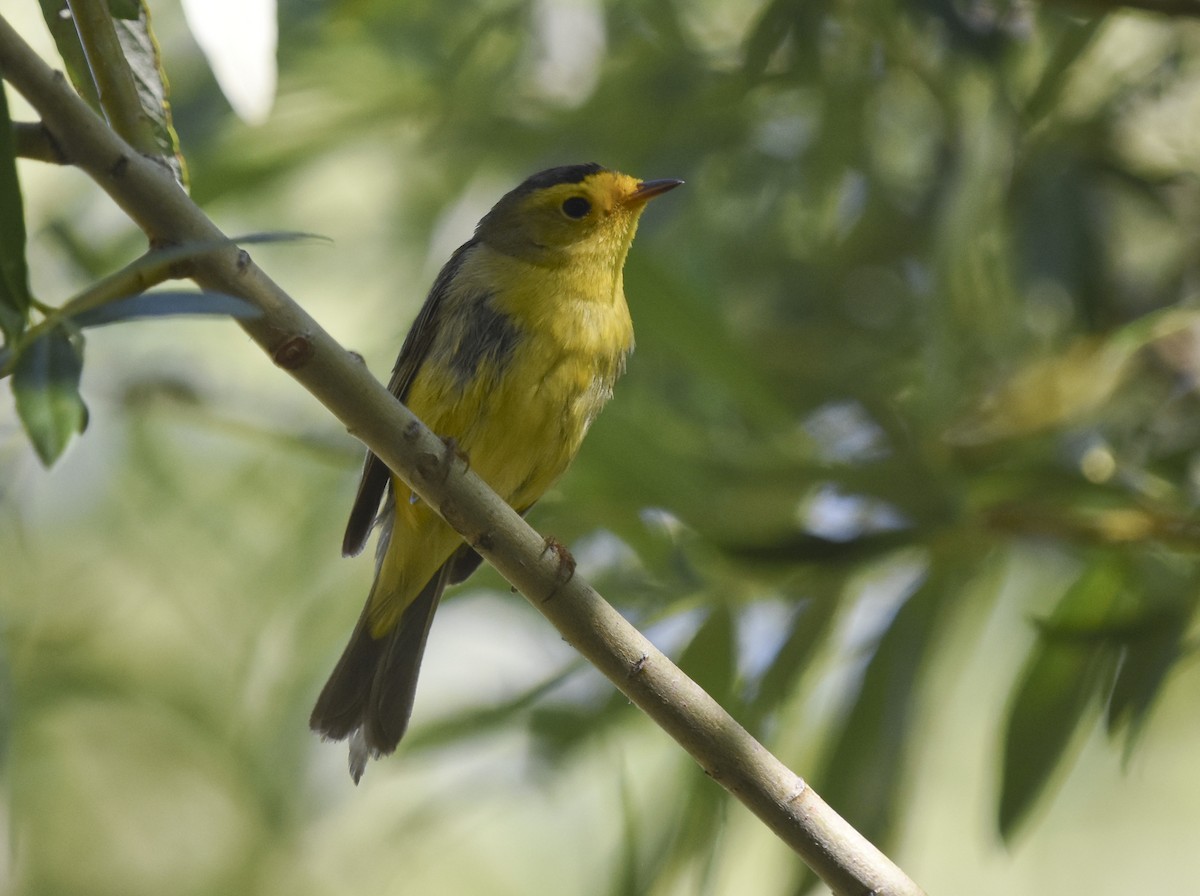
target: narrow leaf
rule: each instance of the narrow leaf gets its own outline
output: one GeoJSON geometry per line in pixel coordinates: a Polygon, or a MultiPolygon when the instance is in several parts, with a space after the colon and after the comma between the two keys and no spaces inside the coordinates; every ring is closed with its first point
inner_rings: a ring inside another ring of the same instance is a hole
{"type": "Polygon", "coordinates": [[[834,744],[829,749],[829,760],[817,777],[819,790],[857,829],[883,848],[891,833],[901,789],[906,745],[911,742],[921,670],[943,628],[946,606],[953,598],[958,577],[931,573],[897,611],[867,665],[857,697],[834,744]]]}
{"type": "MultiPolygon", "coordinates": [[[[99,310],[111,304],[125,301],[144,294],[153,287],[175,277],[174,266],[180,262],[199,257],[216,250],[243,243],[264,243],[322,238],[306,234],[281,232],[250,235],[243,238],[195,242],[159,249],[146,254],[75,295],[58,310],[58,316],[71,319],[81,326],[93,326],[131,317],[157,316],[167,314],[228,314],[240,318],[254,317],[256,313],[238,299],[231,304],[227,295],[217,306],[191,297],[159,305],[153,300],[126,305],[116,312],[99,310]]],[[[159,298],[184,296],[193,297],[198,293],[175,290],[153,293],[159,298]]]]}
{"type": "Polygon", "coordinates": [[[1171,673],[1189,652],[1188,636],[1200,608],[1199,577],[1192,557],[1174,557],[1164,552],[1141,560],[1136,567],[1140,600],[1117,644],[1120,650],[1120,661],[1107,708],[1106,726],[1111,738],[1123,729],[1125,733],[1124,756],[1127,761],[1136,744],[1150,711],[1171,673]]]}
{"type": "Polygon", "coordinates": [[[1126,726],[1125,758],[1128,758],[1151,708],[1169,673],[1183,654],[1183,641],[1187,620],[1172,620],[1174,624],[1166,625],[1129,645],[1124,651],[1108,707],[1106,725],[1110,737],[1126,726]]]}
{"type": "Polygon", "coordinates": [[[799,604],[789,623],[789,631],[775,656],[759,680],[750,711],[750,728],[759,719],[790,696],[798,679],[809,665],[836,615],[838,602],[832,594],[824,594],[799,604]]]}
{"type": "Polygon", "coordinates": [[[245,300],[222,293],[186,291],[162,291],[140,294],[117,300],[81,313],[71,319],[81,328],[95,327],[113,323],[153,317],[191,315],[213,315],[247,319],[261,316],[261,311],[245,300]]]}
{"type": "Polygon", "coordinates": [[[795,26],[801,22],[802,5],[794,0],[775,0],[763,8],[749,33],[745,43],[744,56],[746,73],[758,77],[766,70],[771,57],[788,38],[795,26]]]}
{"type": "Polygon", "coordinates": [[[169,97],[169,86],[161,61],[158,45],[151,28],[149,9],[145,3],[137,0],[110,0],[109,7],[113,15],[117,36],[134,79],[143,112],[150,123],[154,141],[164,159],[182,185],[187,186],[187,176],[177,134],[173,126],[169,97]]]}
{"type": "Polygon", "coordinates": [[[678,659],[678,666],[716,700],[729,708],[728,701],[732,693],[736,666],[736,652],[734,618],[728,607],[723,603],[717,605],[704,621],[678,659]]]}
{"type": "Polygon", "coordinates": [[[99,94],[84,52],[67,0],[39,0],[45,21],[65,66],[68,75],[77,92],[96,112],[101,112],[99,94]]]}
{"type": "Polygon", "coordinates": [[[9,114],[5,92],[0,88],[0,330],[8,343],[12,343],[23,331],[26,323],[30,301],[25,250],[26,236],[22,198],[16,168],[13,129],[9,114]]]}
{"type": "Polygon", "coordinates": [[[293,231],[271,231],[254,233],[215,240],[188,242],[156,249],[147,253],[128,265],[123,270],[129,273],[154,273],[179,262],[202,257],[212,252],[236,245],[270,244],[288,242],[333,242],[328,237],[307,232],[293,231]]]}
{"type": "Polygon", "coordinates": [[[73,342],[64,328],[58,327],[23,347],[14,369],[12,386],[18,414],[43,464],[49,467],[57,460],[74,434],[82,432],[87,422],[87,409],[78,391],[82,370],[82,351],[73,342]]]}
{"type": "Polygon", "coordinates": [[[231,238],[231,242],[241,245],[246,244],[268,244],[280,242],[306,242],[311,241],[332,244],[332,239],[321,234],[303,231],[267,231],[242,235],[231,238]]]}
{"type": "MultiPolygon", "coordinates": [[[[161,64],[157,43],[151,29],[148,9],[142,0],[109,0],[107,7],[123,59],[105,61],[105,65],[123,65],[127,71],[109,72],[121,79],[131,77],[141,115],[135,118],[133,133],[122,133],[138,148],[150,155],[155,149],[180,182],[186,186],[187,178],[177,136],[172,124],[167,80],[161,64]]],[[[101,101],[100,92],[68,0],[40,0],[43,15],[75,88],[90,105],[112,123],[101,101]]]]}
{"type": "Polygon", "coordinates": [[[1111,672],[1113,651],[1105,640],[1055,637],[1055,627],[1077,629],[1102,623],[1122,601],[1122,591],[1128,584],[1122,563],[1107,558],[1095,563],[1063,596],[1031,650],[1014,692],[1005,735],[998,826],[1002,837],[1009,839],[1062,765],[1075,736],[1111,672]]]}

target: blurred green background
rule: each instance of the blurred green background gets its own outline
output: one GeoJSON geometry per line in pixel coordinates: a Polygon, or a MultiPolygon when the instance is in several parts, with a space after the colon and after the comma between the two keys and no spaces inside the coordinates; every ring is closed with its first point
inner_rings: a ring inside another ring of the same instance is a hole
{"type": "MultiPolygon", "coordinates": [[[[327,235],[333,243],[257,247],[255,259],[382,378],[438,267],[500,194],[540,167],[593,160],[641,177],[683,177],[688,184],[648,210],[625,273],[639,349],[575,467],[529,518],[571,545],[584,575],[932,894],[1181,892],[1200,875],[1199,677],[1193,657],[1198,592],[1200,180],[1200,26],[1136,9],[1014,3],[631,2],[479,0],[462,4],[284,1],[279,11],[279,89],[272,115],[255,128],[233,116],[173,1],[151,4],[195,198],[228,234],[290,229],[327,235]]],[[[230,322],[170,321],[107,328],[89,334],[83,388],[92,424],[55,469],[43,471],[19,428],[7,389],[0,400],[0,740],[4,785],[0,882],[15,894],[377,893],[792,894],[808,885],[800,862],[593,672],[493,572],[482,570],[443,607],[431,637],[409,741],[352,787],[343,748],[310,737],[306,716],[360,609],[372,562],[337,557],[362,449],[230,322]]],[[[35,293],[55,304],[142,251],[141,234],[78,172],[21,162],[35,293]]],[[[3,14],[50,59],[54,53],[35,3],[7,3],[3,14]]]]}

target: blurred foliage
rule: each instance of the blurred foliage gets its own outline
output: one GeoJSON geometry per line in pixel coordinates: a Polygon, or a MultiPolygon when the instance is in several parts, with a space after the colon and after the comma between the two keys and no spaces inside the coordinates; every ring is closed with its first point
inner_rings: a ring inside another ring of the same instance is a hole
{"type": "MultiPolygon", "coordinates": [[[[336,246],[264,250],[263,265],[382,376],[438,265],[500,193],[540,166],[593,159],[644,177],[682,176],[689,184],[647,214],[626,271],[639,351],[571,474],[530,520],[573,544],[581,569],[759,736],[930,890],[1127,892],[1196,876],[1194,851],[1170,850],[1164,815],[1150,849],[1103,852],[1091,830],[1083,863],[1060,844],[1035,887],[980,880],[984,864],[951,860],[984,830],[1049,837],[1050,819],[1022,826],[1036,804],[1045,812],[1100,729],[1133,761],[1159,706],[1189,682],[1198,596],[1200,177],[1200,27],[1146,12],[988,2],[888,4],[478,0],[460,5],[308,0],[280,5],[279,98],[261,130],[235,122],[170,4],[154,10],[194,196],[227,231],[294,228],[331,235],[336,246]],[[996,783],[946,785],[935,809],[929,796],[965,753],[996,783]],[[955,842],[919,848],[948,816],[955,842]],[[963,822],[965,795],[989,803],[963,822]]],[[[334,560],[358,451],[226,325],[158,325],[91,336],[83,383],[94,425],[56,472],[40,477],[15,428],[4,421],[2,671],[15,700],[3,713],[15,882],[26,893],[423,891],[642,893],[803,892],[804,871],[563,648],[485,570],[440,614],[407,746],[350,794],[338,749],[308,740],[306,711],[357,613],[369,566],[334,560]]],[[[22,167],[35,293],[50,303],[128,262],[139,244],[86,186],[51,187],[64,174],[22,167]]]]}
{"type": "Polygon", "coordinates": [[[28,275],[25,256],[26,235],[23,206],[15,163],[15,139],[6,96],[0,93],[0,202],[0,330],[4,335],[6,345],[20,336],[29,310],[28,275]]]}

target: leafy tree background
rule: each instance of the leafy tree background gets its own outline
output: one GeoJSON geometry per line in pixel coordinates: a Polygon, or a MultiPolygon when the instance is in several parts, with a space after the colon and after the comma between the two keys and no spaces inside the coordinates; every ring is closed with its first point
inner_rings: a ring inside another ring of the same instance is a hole
{"type": "MultiPolygon", "coordinates": [[[[639,349],[577,465],[530,519],[572,545],[583,572],[734,713],[931,892],[1149,892],[1196,879],[1200,791],[1194,643],[1197,594],[1197,220],[1200,207],[1200,27],[1144,11],[991,4],[481,2],[453,5],[361,2],[282,4],[277,105],[261,128],[235,119],[172,2],[152,6],[194,197],[228,233],[297,229],[328,235],[334,244],[262,247],[255,258],[382,378],[439,265],[501,192],[538,167],[593,159],[643,177],[684,177],[689,184],[649,210],[625,272],[639,349]]],[[[92,425],[55,470],[41,469],[5,396],[0,413],[0,674],[9,886],[24,893],[406,892],[795,893],[807,883],[799,862],[594,674],[492,573],[483,571],[442,608],[431,642],[410,741],[352,788],[343,749],[309,737],[306,715],[358,612],[372,563],[336,557],[361,449],[228,321],[115,326],[89,335],[83,387],[92,425]]],[[[142,237],[78,172],[21,162],[35,293],[55,303],[137,255],[142,237]]],[[[10,7],[16,26],[54,58],[36,7],[10,7]]]]}

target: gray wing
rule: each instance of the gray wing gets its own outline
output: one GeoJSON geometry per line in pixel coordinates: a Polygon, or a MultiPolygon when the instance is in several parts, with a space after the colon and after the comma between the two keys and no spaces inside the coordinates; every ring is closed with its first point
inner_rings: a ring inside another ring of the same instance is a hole
{"type": "MultiPolygon", "coordinates": [[[[471,249],[477,245],[477,240],[472,239],[455,251],[436,279],[401,348],[389,382],[389,389],[401,402],[405,402],[409,390],[432,345],[438,329],[438,322],[450,284],[471,249]]],[[[344,556],[357,555],[362,551],[376,520],[380,505],[391,480],[390,472],[384,463],[372,452],[368,450],[360,480],[343,539],[342,550],[344,556]]]]}

